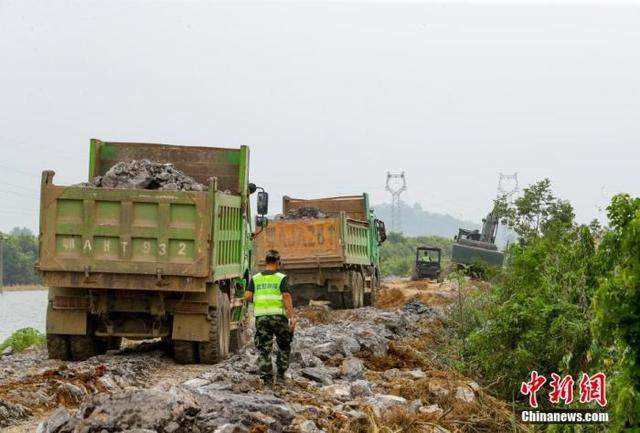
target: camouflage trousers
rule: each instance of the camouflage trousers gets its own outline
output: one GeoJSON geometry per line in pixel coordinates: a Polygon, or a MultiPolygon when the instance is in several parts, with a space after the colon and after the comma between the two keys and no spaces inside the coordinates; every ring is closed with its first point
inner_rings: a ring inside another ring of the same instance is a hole
{"type": "Polygon", "coordinates": [[[258,365],[260,371],[260,375],[263,381],[270,382],[273,378],[273,369],[271,357],[274,337],[277,343],[278,349],[276,357],[276,365],[278,377],[284,377],[284,374],[288,367],[289,363],[293,333],[289,326],[288,319],[284,316],[261,316],[256,318],[255,325],[256,329],[255,338],[255,345],[259,352],[258,365]]]}

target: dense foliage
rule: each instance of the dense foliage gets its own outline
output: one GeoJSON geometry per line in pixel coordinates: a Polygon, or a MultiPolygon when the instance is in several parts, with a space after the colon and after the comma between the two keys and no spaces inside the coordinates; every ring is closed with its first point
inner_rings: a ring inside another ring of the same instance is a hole
{"type": "Polygon", "coordinates": [[[416,249],[419,246],[430,246],[442,248],[442,252],[443,268],[451,253],[452,240],[437,236],[408,237],[396,232],[390,232],[386,241],[382,245],[380,254],[381,258],[381,270],[383,276],[410,276],[415,261],[416,249]]]}
{"type": "Polygon", "coordinates": [[[547,179],[524,190],[523,195],[511,204],[499,199],[495,206],[505,222],[519,234],[519,242],[509,246],[507,264],[494,277],[490,288],[474,293],[461,307],[465,313],[452,315],[457,345],[461,361],[460,367],[473,376],[479,377],[501,397],[510,400],[524,398],[519,392],[521,382],[526,380],[533,369],[548,377],[552,373],[569,374],[576,378],[583,372],[604,371],[610,379],[609,404],[613,422],[608,426],[611,431],[639,431],[640,400],[638,394],[640,383],[640,200],[622,196],[615,197],[608,209],[611,229],[605,230],[597,224],[579,225],[574,220],[573,209],[569,203],[554,196],[547,179]]]}
{"type": "Polygon", "coordinates": [[[632,198],[625,194],[614,197],[608,211],[610,230],[606,232],[599,247],[601,259],[599,271],[603,276],[594,297],[594,318],[592,325],[594,336],[594,355],[600,366],[609,373],[611,388],[611,405],[615,431],[640,432],[640,198],[632,198]]]}
{"type": "Polygon", "coordinates": [[[4,238],[3,245],[4,284],[9,285],[36,284],[40,282],[39,277],[35,271],[34,267],[38,254],[38,241],[36,236],[29,230],[25,228],[15,228],[8,234],[0,234],[4,238]]]}

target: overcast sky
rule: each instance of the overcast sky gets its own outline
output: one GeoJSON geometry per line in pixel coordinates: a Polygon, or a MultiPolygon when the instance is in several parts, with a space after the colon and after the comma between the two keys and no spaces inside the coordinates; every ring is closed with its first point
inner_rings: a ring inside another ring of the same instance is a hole
{"type": "Polygon", "coordinates": [[[58,185],[79,182],[87,178],[89,138],[235,147],[245,143],[252,148],[251,179],[271,192],[273,210],[278,210],[282,194],[305,197],[371,192],[374,204],[390,200],[384,189],[386,170],[407,172],[408,188],[402,199],[412,204],[417,201],[427,210],[479,221],[495,198],[498,174],[517,171],[523,185],[549,176],[558,195],[571,200],[581,222],[603,214],[599,210],[611,195],[622,190],[640,196],[640,6],[636,3],[617,4],[532,2],[353,3],[228,3],[173,1],[56,1],[0,0],[0,231],[23,225],[36,230],[40,171],[54,168],[58,185]]]}

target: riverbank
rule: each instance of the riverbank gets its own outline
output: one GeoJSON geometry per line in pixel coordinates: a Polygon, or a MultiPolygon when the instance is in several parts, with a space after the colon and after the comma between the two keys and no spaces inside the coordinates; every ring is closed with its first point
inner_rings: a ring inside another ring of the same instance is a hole
{"type": "Polygon", "coordinates": [[[0,293],[5,292],[15,292],[36,291],[45,291],[49,289],[45,286],[39,285],[11,285],[9,286],[4,286],[0,288],[0,293]]]}

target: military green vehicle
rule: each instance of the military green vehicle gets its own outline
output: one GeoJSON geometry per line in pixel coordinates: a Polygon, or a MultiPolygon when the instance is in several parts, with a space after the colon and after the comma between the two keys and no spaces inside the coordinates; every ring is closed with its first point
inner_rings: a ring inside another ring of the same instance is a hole
{"type": "Polygon", "coordinates": [[[483,221],[483,226],[482,231],[476,230],[459,229],[459,233],[454,239],[454,243],[452,247],[452,262],[458,265],[463,265],[470,269],[473,274],[481,274],[484,267],[491,266],[498,267],[502,266],[504,258],[504,254],[499,251],[495,243],[499,221],[498,217],[491,211],[483,221]]]}
{"type": "MultiPolygon", "coordinates": [[[[102,175],[111,167],[122,161],[146,159],[170,164],[209,188],[205,191],[182,191],[94,188],[78,186],[58,186],[53,183],[54,172],[46,171],[42,174],[38,268],[49,291],[46,330],[50,358],[81,360],[120,346],[122,338],[133,339],[162,338],[179,363],[214,363],[243,346],[246,337],[247,313],[242,301],[251,265],[251,239],[249,195],[257,188],[248,182],[249,166],[249,149],[245,146],[235,149],[179,146],[156,144],[105,142],[92,139],[90,147],[89,179],[102,175]]],[[[268,197],[263,190],[258,196],[258,214],[265,214],[268,197]]]]}

